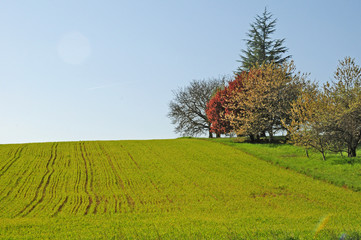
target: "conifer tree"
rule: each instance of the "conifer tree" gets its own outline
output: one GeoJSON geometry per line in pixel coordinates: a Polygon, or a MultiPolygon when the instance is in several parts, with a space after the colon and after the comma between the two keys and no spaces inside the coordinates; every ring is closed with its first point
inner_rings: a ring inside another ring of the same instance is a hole
{"type": "Polygon", "coordinates": [[[242,50],[241,58],[240,62],[243,64],[237,69],[238,73],[243,71],[247,71],[254,66],[258,66],[269,63],[273,62],[277,64],[281,64],[292,56],[289,55],[284,57],[282,56],[289,50],[284,46],[285,39],[271,39],[271,35],[275,32],[275,28],[277,19],[273,19],[273,15],[265,9],[261,16],[257,15],[254,23],[250,24],[251,28],[247,34],[248,38],[249,39],[245,39],[247,48],[246,50],[242,50]]]}

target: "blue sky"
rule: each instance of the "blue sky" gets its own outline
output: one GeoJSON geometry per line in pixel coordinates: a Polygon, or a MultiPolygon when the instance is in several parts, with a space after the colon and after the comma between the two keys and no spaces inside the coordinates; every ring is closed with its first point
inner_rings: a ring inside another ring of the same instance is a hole
{"type": "Polygon", "coordinates": [[[361,66],[361,1],[356,0],[332,1],[291,1],[287,0],[269,1],[214,0],[114,1],[40,1],[30,1],[2,0],[0,6],[0,143],[59,141],[175,138],[174,128],[167,116],[169,102],[172,98],[172,90],[185,86],[193,79],[205,79],[231,73],[237,69],[240,51],[245,48],[243,40],[256,14],[261,14],[266,6],[278,20],[273,38],[286,38],[286,45],[299,71],[311,73],[311,78],[320,82],[331,80],[339,60],[346,56],[354,57],[361,66]]]}

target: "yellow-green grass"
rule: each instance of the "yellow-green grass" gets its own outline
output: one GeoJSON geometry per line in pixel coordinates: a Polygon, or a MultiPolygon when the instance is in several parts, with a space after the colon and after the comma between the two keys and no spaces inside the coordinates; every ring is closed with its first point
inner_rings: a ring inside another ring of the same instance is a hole
{"type": "Polygon", "coordinates": [[[361,194],[345,189],[278,167],[231,147],[218,143],[194,139],[178,139],[174,140],[69,142],[10,145],[0,145],[0,238],[92,239],[96,238],[111,239],[184,239],[286,239],[291,237],[295,239],[336,239],[344,233],[349,234],[361,231],[361,194]]]}
{"type": "Polygon", "coordinates": [[[361,149],[358,149],[357,154],[358,157],[349,158],[345,152],[342,157],[339,153],[326,153],[326,160],[324,162],[320,153],[312,149],[308,151],[309,157],[306,156],[305,150],[301,147],[295,146],[291,144],[269,143],[248,143],[244,142],[239,138],[219,138],[209,140],[229,145],[263,160],[267,161],[285,168],[288,168],[310,176],[316,179],[320,179],[329,182],[338,186],[350,188],[355,191],[361,192],[361,149]]]}

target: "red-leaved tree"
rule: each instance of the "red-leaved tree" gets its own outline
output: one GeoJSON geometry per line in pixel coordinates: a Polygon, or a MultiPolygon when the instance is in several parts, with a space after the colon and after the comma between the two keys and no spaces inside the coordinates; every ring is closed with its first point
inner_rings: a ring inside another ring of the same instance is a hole
{"type": "Polygon", "coordinates": [[[226,98],[225,100],[225,95],[226,91],[224,90],[218,90],[216,94],[211,99],[208,103],[206,112],[207,116],[208,119],[211,124],[210,131],[217,134],[215,135],[219,138],[221,134],[229,133],[231,130],[230,126],[229,121],[224,120],[223,115],[224,117],[225,110],[224,105],[226,98]]]}
{"type": "Polygon", "coordinates": [[[211,125],[210,130],[215,133],[218,137],[222,134],[229,133],[233,131],[233,126],[229,120],[229,115],[234,116],[232,115],[238,114],[239,116],[241,110],[239,109],[230,108],[227,106],[233,106],[232,102],[235,100],[234,95],[242,91],[243,87],[243,81],[247,75],[245,73],[241,73],[236,75],[233,81],[228,82],[228,86],[223,89],[219,89],[215,95],[210,100],[207,105],[207,117],[211,125]]]}

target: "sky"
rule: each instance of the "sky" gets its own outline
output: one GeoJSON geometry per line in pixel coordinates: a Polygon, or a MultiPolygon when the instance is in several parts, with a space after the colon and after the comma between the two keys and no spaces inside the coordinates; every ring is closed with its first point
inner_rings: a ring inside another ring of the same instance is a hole
{"type": "Polygon", "coordinates": [[[318,1],[262,0],[251,1],[235,0],[191,0],[113,1],[71,0],[53,1],[1,0],[0,8],[0,144],[57,141],[151,139],[163,139],[179,137],[167,115],[169,111],[169,103],[173,98],[172,90],[186,86],[194,79],[205,79],[232,74],[239,65],[239,55],[245,47],[244,39],[256,15],[262,13],[266,7],[277,19],[276,30],[272,38],[285,38],[285,44],[299,71],[310,73],[310,78],[321,83],[331,80],[339,60],[347,56],[355,58],[357,64],[361,66],[361,0],[318,1]]]}

